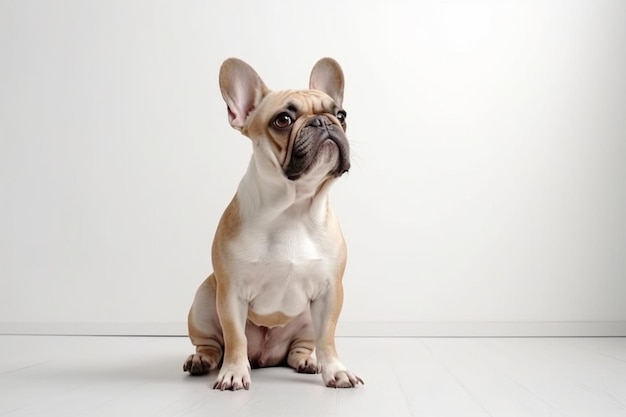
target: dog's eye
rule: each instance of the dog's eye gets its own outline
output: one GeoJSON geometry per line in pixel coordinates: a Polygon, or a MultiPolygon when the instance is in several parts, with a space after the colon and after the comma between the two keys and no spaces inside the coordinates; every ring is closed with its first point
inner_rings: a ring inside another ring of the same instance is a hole
{"type": "Polygon", "coordinates": [[[273,124],[276,128],[283,129],[289,127],[293,122],[293,120],[291,116],[287,113],[280,113],[274,120],[273,124]]]}
{"type": "Polygon", "coordinates": [[[345,124],[347,113],[343,110],[339,110],[336,116],[336,117],[338,120],[342,125],[345,124]]]}

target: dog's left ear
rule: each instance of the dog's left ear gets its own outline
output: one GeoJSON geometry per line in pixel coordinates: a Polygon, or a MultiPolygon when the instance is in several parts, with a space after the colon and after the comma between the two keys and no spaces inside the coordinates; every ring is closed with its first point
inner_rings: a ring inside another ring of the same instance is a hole
{"type": "Polygon", "coordinates": [[[227,105],[229,121],[232,127],[241,131],[250,112],[255,109],[260,102],[270,90],[265,85],[260,77],[252,67],[242,60],[235,58],[229,58],[221,65],[219,76],[219,83],[222,95],[227,105]]]}
{"type": "Polygon", "coordinates": [[[321,58],[314,66],[311,73],[309,87],[311,89],[318,90],[326,93],[340,106],[342,105],[344,90],[344,79],[343,72],[339,64],[333,58],[321,58]]]}

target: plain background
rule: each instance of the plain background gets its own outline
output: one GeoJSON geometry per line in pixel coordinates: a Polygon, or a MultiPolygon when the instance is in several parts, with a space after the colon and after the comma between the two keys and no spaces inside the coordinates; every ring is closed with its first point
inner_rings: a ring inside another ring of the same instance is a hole
{"type": "Polygon", "coordinates": [[[271,1],[4,1],[0,3],[0,332],[185,333],[186,314],[197,286],[211,272],[210,247],[216,224],[246,168],[252,150],[248,140],[229,127],[216,79],[222,60],[233,55],[250,62],[271,89],[306,88],[311,67],[322,56],[332,56],[342,64],[346,78],[345,104],[354,158],[352,171],[339,181],[331,196],[349,246],[345,304],[341,321],[346,334],[383,332],[450,334],[485,330],[493,323],[505,332],[542,332],[550,325],[556,334],[575,324],[578,333],[626,333],[626,3],[622,1],[337,1],[293,2],[271,1]]]}

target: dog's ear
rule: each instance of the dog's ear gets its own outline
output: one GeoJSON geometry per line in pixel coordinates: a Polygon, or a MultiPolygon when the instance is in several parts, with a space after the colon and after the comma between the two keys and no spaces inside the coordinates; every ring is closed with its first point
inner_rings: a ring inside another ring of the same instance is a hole
{"type": "Polygon", "coordinates": [[[258,104],[269,91],[259,76],[254,69],[242,60],[235,58],[229,58],[221,65],[219,76],[219,84],[222,95],[227,105],[229,121],[232,127],[238,130],[242,129],[247,118],[251,111],[255,109],[258,104]]]}
{"type": "Polygon", "coordinates": [[[322,58],[313,67],[310,77],[309,88],[312,89],[321,91],[327,94],[340,106],[342,105],[344,90],[344,79],[343,72],[339,64],[333,58],[322,58]]]}

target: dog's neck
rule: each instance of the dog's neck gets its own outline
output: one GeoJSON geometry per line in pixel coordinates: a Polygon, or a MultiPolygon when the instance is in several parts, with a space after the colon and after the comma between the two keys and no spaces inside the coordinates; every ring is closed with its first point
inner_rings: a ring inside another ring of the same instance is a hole
{"type": "Polygon", "coordinates": [[[296,217],[302,219],[307,219],[312,222],[322,224],[327,219],[329,208],[329,189],[336,179],[325,176],[306,176],[294,181],[288,180],[285,176],[269,175],[263,171],[267,167],[259,167],[253,156],[246,173],[240,182],[237,193],[239,200],[241,212],[244,221],[253,219],[270,222],[282,216],[296,217]]]}

